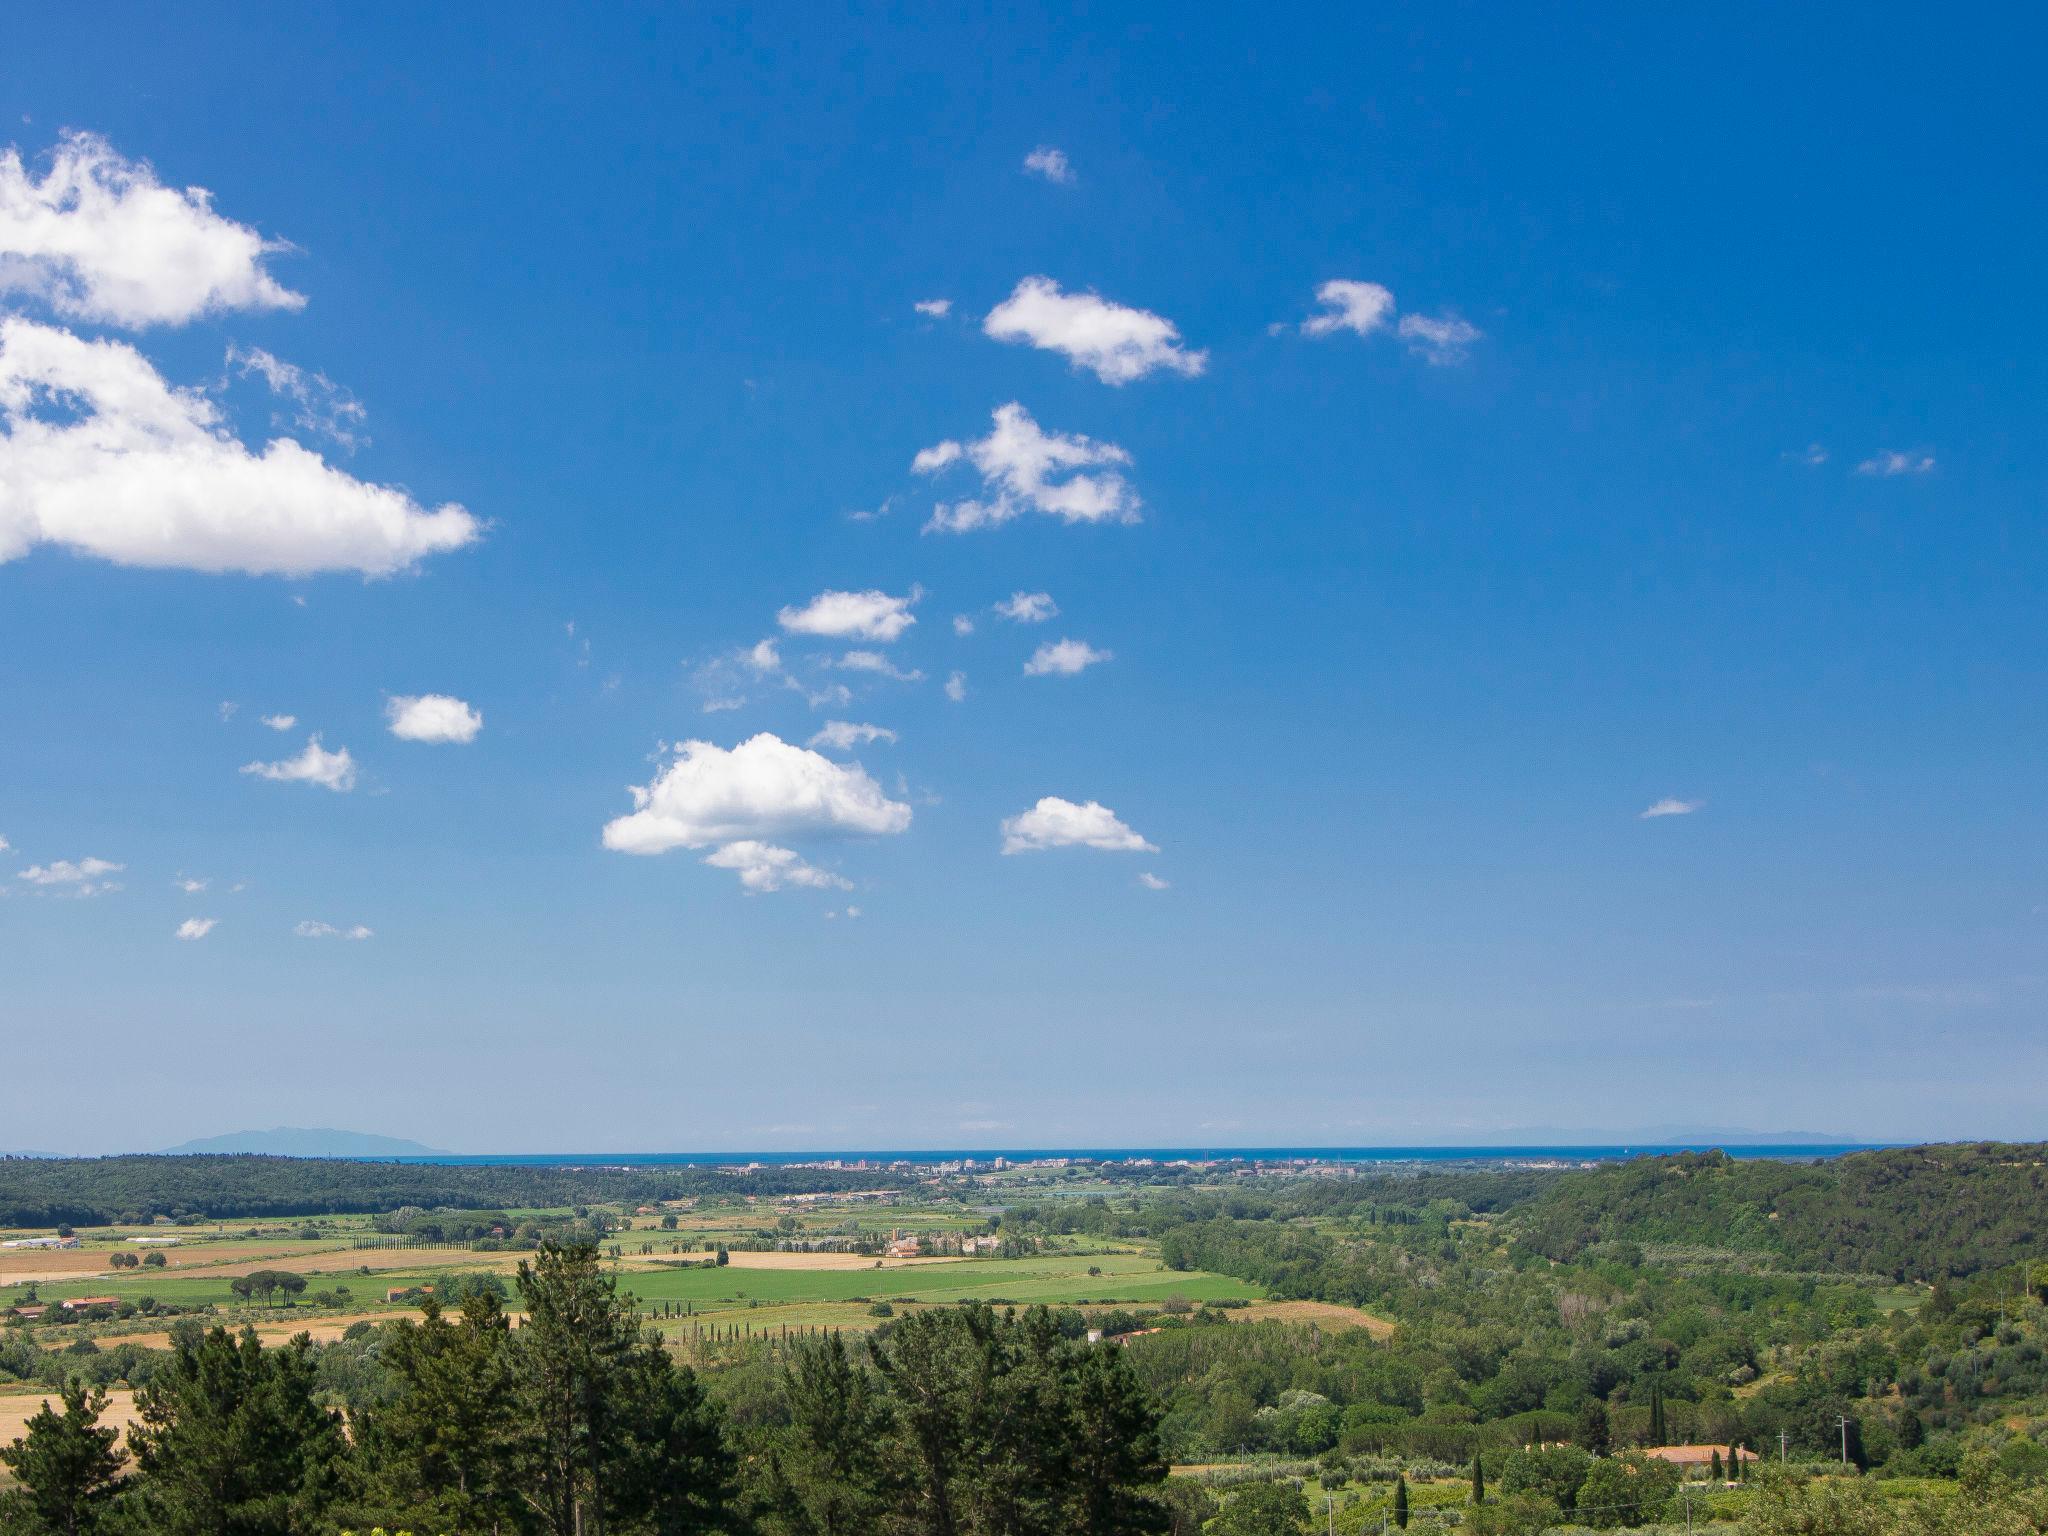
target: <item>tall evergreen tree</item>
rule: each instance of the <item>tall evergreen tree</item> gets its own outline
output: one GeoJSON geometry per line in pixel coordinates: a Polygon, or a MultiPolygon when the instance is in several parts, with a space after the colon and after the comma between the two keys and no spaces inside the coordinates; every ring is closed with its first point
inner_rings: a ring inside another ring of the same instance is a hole
{"type": "Polygon", "coordinates": [[[27,1421],[25,1436],[0,1449],[0,1459],[20,1486],[0,1494],[0,1530],[12,1536],[89,1536],[102,1530],[110,1502],[121,1486],[123,1456],[116,1447],[120,1432],[98,1423],[107,1403],[106,1391],[74,1381],[61,1388],[62,1413],[54,1411],[46,1400],[27,1421]]]}
{"type": "Polygon", "coordinates": [[[128,1435],[139,1473],[137,1523],[152,1536],[291,1536],[314,1525],[334,1496],[344,1443],[338,1417],[315,1402],[315,1369],[309,1337],[301,1333],[284,1347],[265,1351],[250,1328],[236,1340],[217,1327],[192,1346],[188,1338],[137,1395],[139,1419],[128,1435]]]}
{"type": "Polygon", "coordinates": [[[878,1382],[835,1334],[796,1345],[784,1367],[782,1385],[790,1422],[775,1439],[767,1461],[762,1521],[777,1536],[857,1536],[877,1528],[890,1496],[882,1450],[892,1430],[892,1414],[878,1382]]]}
{"type": "Polygon", "coordinates": [[[1586,1403],[1576,1421],[1573,1438],[1578,1446],[1595,1456],[1605,1456],[1611,1447],[1611,1432],[1608,1412],[1604,1404],[1596,1399],[1586,1403]]]}
{"type": "Polygon", "coordinates": [[[671,1536],[720,1528],[732,1493],[733,1461],[719,1434],[717,1419],[692,1371],[675,1365],[656,1335],[643,1334],[635,1307],[601,1266],[596,1245],[543,1243],[532,1262],[521,1262],[517,1278],[527,1314],[512,1355],[522,1432],[511,1449],[512,1466],[527,1510],[547,1536],[605,1536],[607,1529],[648,1529],[671,1536]]]}
{"type": "Polygon", "coordinates": [[[1394,1491],[1392,1512],[1395,1525],[1399,1528],[1406,1530],[1410,1520],[1409,1497],[1405,1474],[1398,1474],[1394,1491]]]}
{"type": "Polygon", "coordinates": [[[1148,1490],[1162,1487],[1168,1470],[1158,1444],[1159,1411],[1136,1378],[1123,1349],[1098,1347],[1082,1352],[1073,1373],[1070,1412],[1073,1421],[1071,1471],[1074,1479],[1072,1532],[1079,1536],[1139,1536],[1168,1530],[1172,1521],[1168,1509],[1148,1490]]]}
{"type": "Polygon", "coordinates": [[[460,1323],[450,1323],[433,1296],[425,1298],[421,1323],[397,1323],[381,1355],[398,1388],[388,1405],[359,1416],[353,1428],[360,1487],[358,1524],[416,1523],[437,1529],[494,1530],[519,1507],[512,1453],[519,1433],[519,1408],[513,1391],[517,1373],[509,1324],[496,1294],[482,1291],[465,1299],[460,1323]]]}
{"type": "Polygon", "coordinates": [[[1471,1502],[1476,1505],[1484,1504],[1486,1492],[1482,1457],[1475,1451],[1471,1467],[1471,1502]]]}

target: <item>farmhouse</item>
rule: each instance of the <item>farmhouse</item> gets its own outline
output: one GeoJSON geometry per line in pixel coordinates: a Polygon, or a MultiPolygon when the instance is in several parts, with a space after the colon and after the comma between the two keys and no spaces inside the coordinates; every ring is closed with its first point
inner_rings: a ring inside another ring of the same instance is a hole
{"type": "Polygon", "coordinates": [[[1758,1458],[1757,1453],[1744,1448],[1713,1445],[1688,1444],[1648,1448],[1643,1451],[1643,1455],[1665,1461],[1682,1468],[1707,1467],[1718,1457],[1725,1463],[1731,1456],[1739,1457],[1742,1462],[1755,1462],[1758,1458]]]}
{"type": "Polygon", "coordinates": [[[920,1244],[916,1238],[900,1237],[890,1241],[885,1250],[885,1256],[891,1258],[910,1258],[920,1256],[920,1244]]]}
{"type": "Polygon", "coordinates": [[[64,1311],[96,1307],[119,1307],[121,1298],[109,1296],[70,1298],[61,1302],[64,1311]]]}

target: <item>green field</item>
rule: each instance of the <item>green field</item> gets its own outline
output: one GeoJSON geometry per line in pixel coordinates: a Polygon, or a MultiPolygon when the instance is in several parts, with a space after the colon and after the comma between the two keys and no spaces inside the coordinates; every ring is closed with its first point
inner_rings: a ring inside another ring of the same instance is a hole
{"type": "Polygon", "coordinates": [[[913,1298],[921,1301],[1002,1300],[1020,1303],[1159,1303],[1176,1296],[1190,1300],[1256,1298],[1263,1293],[1246,1282],[1203,1272],[1174,1272],[1143,1255],[1112,1254],[1093,1256],[1052,1255],[1010,1260],[976,1260],[885,1268],[789,1270],[695,1267],[630,1271],[621,1276],[621,1286],[645,1302],[688,1302],[700,1310],[720,1306],[777,1305],[913,1298]],[[1101,1268],[1098,1277],[1087,1274],[1090,1266],[1101,1268]]]}

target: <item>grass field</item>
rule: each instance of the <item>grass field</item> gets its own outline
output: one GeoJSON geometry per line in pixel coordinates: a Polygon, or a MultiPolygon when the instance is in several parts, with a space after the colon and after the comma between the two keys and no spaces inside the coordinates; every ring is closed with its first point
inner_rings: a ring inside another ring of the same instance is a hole
{"type": "Polygon", "coordinates": [[[876,1268],[782,1269],[707,1268],[629,1269],[620,1283],[644,1302],[690,1302],[696,1309],[840,1302],[861,1298],[888,1300],[913,1297],[923,1301],[1004,1300],[1020,1303],[1127,1303],[1156,1305],[1174,1296],[1193,1301],[1258,1297],[1259,1291],[1248,1283],[1210,1273],[1168,1271],[1151,1258],[1140,1255],[1054,1255],[1010,1260],[969,1260],[876,1268]]]}

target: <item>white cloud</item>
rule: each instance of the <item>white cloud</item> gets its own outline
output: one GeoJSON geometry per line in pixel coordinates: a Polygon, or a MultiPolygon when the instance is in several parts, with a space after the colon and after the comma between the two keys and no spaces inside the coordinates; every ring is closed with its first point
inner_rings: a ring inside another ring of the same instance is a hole
{"type": "Polygon", "coordinates": [[[373,937],[373,930],[366,926],[358,924],[343,928],[321,921],[308,920],[297,923],[292,931],[297,937],[312,939],[337,938],[352,941],[363,941],[373,937]]]}
{"type": "Polygon", "coordinates": [[[1059,797],[1043,797],[1030,810],[1002,821],[1004,855],[1063,847],[1087,847],[1107,851],[1159,851],[1097,801],[1077,804],[1059,797]]]}
{"type": "Polygon", "coordinates": [[[742,840],[726,844],[706,855],[702,862],[708,866],[737,872],[743,889],[752,892],[772,892],[788,886],[824,889],[851,889],[851,881],[807,863],[792,850],[756,840],[742,840]]]}
{"type": "Polygon", "coordinates": [[[197,941],[205,938],[217,924],[218,919],[208,918],[189,918],[180,923],[175,932],[175,938],[182,941],[197,941]]]}
{"type": "Polygon", "coordinates": [[[951,672],[944,686],[945,695],[951,701],[956,703],[965,701],[968,691],[965,671],[956,670],[951,672]]]}
{"type": "Polygon", "coordinates": [[[238,711],[240,705],[233,701],[222,701],[217,707],[218,717],[223,724],[231,720],[238,711]]]}
{"type": "Polygon", "coordinates": [[[113,340],[92,341],[12,316],[0,321],[0,559],[16,559],[38,544],[50,544],[130,566],[292,575],[339,570],[386,576],[477,540],[482,528],[473,516],[453,502],[429,511],[401,490],[357,480],[290,439],[276,438],[255,455],[226,429],[217,405],[196,391],[175,389],[132,346],[113,340]]]}
{"type": "Polygon", "coordinates": [[[1887,451],[1858,464],[1856,471],[1859,475],[1885,477],[1930,474],[1936,467],[1936,460],[1930,453],[1887,451]]]}
{"type": "Polygon", "coordinates": [[[0,835],[0,853],[11,851],[12,846],[6,837],[0,835]]]}
{"type": "Polygon", "coordinates": [[[321,747],[319,734],[314,734],[297,757],[270,762],[251,762],[241,767],[240,772],[276,782],[302,782],[338,792],[347,792],[355,788],[358,770],[346,747],[330,753],[321,747]]]}
{"type": "Polygon", "coordinates": [[[1811,467],[1820,467],[1828,462],[1830,455],[1824,445],[1816,442],[1809,444],[1804,450],[1787,452],[1780,457],[1811,467]]]}
{"type": "Polygon", "coordinates": [[[265,257],[288,247],[213,212],[206,190],[164,187],[147,163],[125,159],[99,136],[71,132],[55,148],[47,174],[33,179],[16,149],[0,152],[0,292],[24,293],[73,318],[130,327],[183,323],[206,313],[238,309],[299,309],[305,298],[279,285],[264,268],[265,257]]]}
{"type": "Polygon", "coordinates": [[[1140,885],[1151,891],[1162,891],[1170,888],[1170,882],[1154,873],[1144,872],[1137,877],[1140,885]]]}
{"type": "Polygon", "coordinates": [[[817,595],[802,608],[784,607],[777,614],[782,629],[794,633],[835,638],[855,638],[886,643],[892,642],[917,621],[910,610],[923,594],[914,586],[908,595],[900,598],[874,589],[859,592],[828,590],[817,595]]]}
{"type": "Polygon", "coordinates": [[[1005,601],[994,604],[993,612],[1016,623],[1035,624],[1044,622],[1058,615],[1060,610],[1049,594],[1043,592],[1029,593],[1018,591],[1005,601]]]}
{"type": "Polygon", "coordinates": [[[260,717],[262,724],[274,731],[285,732],[292,730],[297,725],[297,716],[290,714],[273,714],[260,717]]]}
{"type": "Polygon", "coordinates": [[[1106,650],[1097,650],[1086,642],[1063,638],[1059,641],[1041,644],[1025,664],[1023,670],[1026,676],[1072,676],[1093,665],[1112,660],[1113,653],[1106,650]]]}
{"type": "Polygon", "coordinates": [[[1087,474],[1084,470],[1132,463],[1129,453],[1114,444],[1096,442],[1084,436],[1044,432],[1020,404],[1011,401],[992,412],[993,426],[988,437],[965,444],[949,440],[919,452],[913,463],[913,471],[932,474],[966,457],[980,474],[989,495],[985,500],[937,504],[925,531],[961,532],[1000,525],[1034,510],[1071,523],[1139,522],[1141,502],[1120,473],[1110,468],[1087,474]]]}
{"type": "Polygon", "coordinates": [[[955,614],[951,621],[953,630],[956,636],[964,638],[972,635],[975,631],[976,626],[973,618],[965,614],[955,614]]]}
{"type": "Polygon", "coordinates": [[[1102,382],[1118,387],[1162,368],[1191,377],[1205,372],[1207,351],[1186,351],[1180,344],[1180,333],[1171,321],[1150,312],[1116,304],[1093,293],[1063,293],[1056,282],[1041,275],[1022,279],[1011,295],[984,318],[983,333],[1000,342],[1021,342],[1065,355],[1074,366],[1091,370],[1102,382]]]}
{"type": "Polygon", "coordinates": [[[174,885],[183,892],[189,895],[202,893],[209,888],[210,883],[207,879],[179,876],[174,879],[174,885]]]}
{"type": "Polygon", "coordinates": [[[1450,366],[1465,360],[1470,344],[1483,338],[1484,333],[1464,320],[1448,315],[1438,317],[1410,314],[1401,319],[1398,329],[1400,337],[1409,342],[1411,352],[1422,357],[1432,366],[1450,366]]]}
{"type": "Polygon", "coordinates": [[[744,663],[757,674],[768,675],[778,672],[783,664],[775,641],[771,638],[765,638],[743,653],[744,663]]]}
{"type": "Polygon", "coordinates": [[[227,365],[238,369],[242,376],[260,375],[273,393],[292,401],[296,407],[289,419],[299,430],[327,438],[352,452],[369,442],[361,430],[367,418],[367,410],[345,389],[318,372],[311,372],[289,363],[260,348],[243,349],[230,344],[226,354],[227,365]]]}
{"type": "Polygon", "coordinates": [[[1339,279],[1325,282],[1317,290],[1316,297],[1326,312],[1308,317],[1301,325],[1302,333],[1314,337],[1326,336],[1345,329],[1364,337],[1385,326],[1394,313],[1395,300],[1390,290],[1377,283],[1339,279]]]}
{"type": "Polygon", "coordinates": [[[387,701],[385,713],[390,734],[404,740],[425,743],[471,743],[483,727],[482,714],[463,701],[448,695],[429,694],[420,696],[394,696],[387,701]]]}
{"type": "Polygon", "coordinates": [[[698,739],[675,747],[676,758],[647,785],[629,787],[636,810],[605,825],[602,842],[611,850],[652,856],[681,846],[691,848],[792,835],[887,835],[904,832],[911,822],[911,806],[889,800],[878,783],[857,765],[844,765],[763,732],[729,749],[698,739]]]}
{"type": "Polygon", "coordinates": [[[949,314],[952,306],[952,300],[945,298],[935,298],[916,302],[913,307],[916,313],[933,318],[943,318],[949,314]]]}
{"type": "Polygon", "coordinates": [[[921,670],[900,670],[882,653],[870,650],[850,650],[842,655],[832,664],[839,669],[877,674],[902,682],[922,681],[924,675],[921,670]]]}
{"type": "Polygon", "coordinates": [[[1656,819],[1665,817],[1689,815],[1703,808],[1706,803],[1702,800],[1689,800],[1667,797],[1658,800],[1639,813],[1639,819],[1656,819]]]}
{"type": "Polygon", "coordinates": [[[1071,184],[1076,178],[1065,153],[1056,147],[1041,144],[1024,157],[1023,168],[1026,173],[1037,175],[1054,184],[1071,184]]]}
{"type": "Polygon", "coordinates": [[[18,878],[36,886],[55,889],[62,894],[86,897],[121,889],[119,883],[108,880],[107,876],[123,872],[126,865],[95,857],[87,857],[78,861],[60,860],[32,866],[19,872],[18,878]]]}
{"type": "Polygon", "coordinates": [[[858,745],[877,741],[896,742],[899,738],[894,730],[867,723],[856,723],[836,720],[827,722],[806,744],[813,748],[824,746],[843,751],[858,745]]]}

